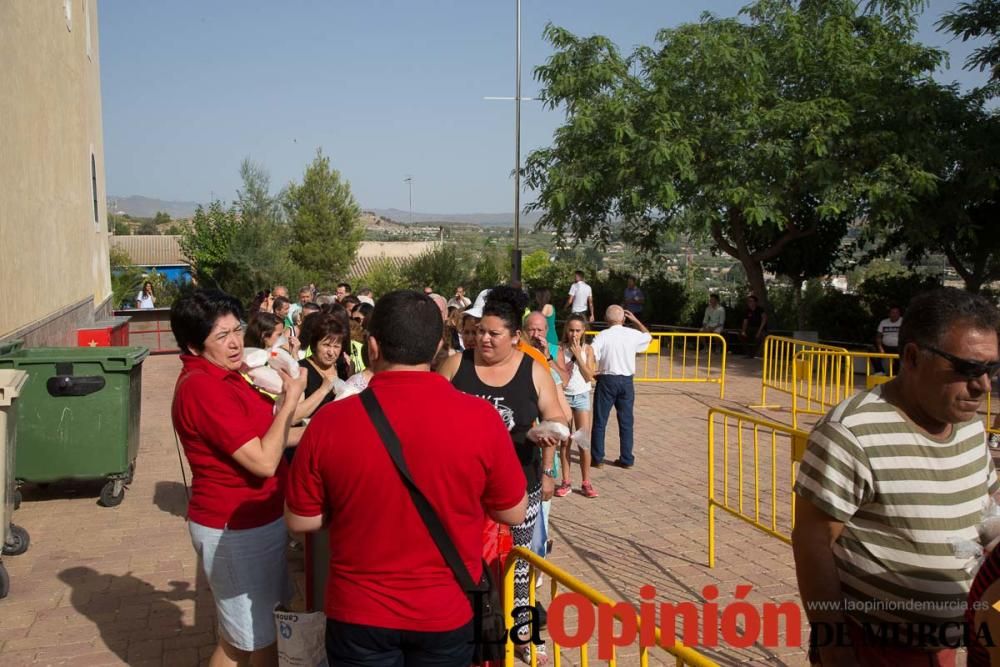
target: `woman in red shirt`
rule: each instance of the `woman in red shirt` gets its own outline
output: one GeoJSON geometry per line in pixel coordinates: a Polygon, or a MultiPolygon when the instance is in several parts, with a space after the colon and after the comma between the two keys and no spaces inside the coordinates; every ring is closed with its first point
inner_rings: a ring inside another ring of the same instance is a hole
{"type": "Polygon", "coordinates": [[[210,665],[278,664],[273,607],[290,597],[285,554],[287,535],[283,517],[285,463],[282,454],[288,442],[289,428],[306,381],[304,372],[296,380],[279,370],[285,393],[276,411],[274,401],[253,389],[240,373],[243,363],[243,332],[240,301],[218,290],[200,290],[175,302],[171,310],[171,328],[181,350],[183,368],[176,384],[171,418],[192,470],[192,488],[187,516],[193,543],[213,593],[220,633],[210,665]]]}

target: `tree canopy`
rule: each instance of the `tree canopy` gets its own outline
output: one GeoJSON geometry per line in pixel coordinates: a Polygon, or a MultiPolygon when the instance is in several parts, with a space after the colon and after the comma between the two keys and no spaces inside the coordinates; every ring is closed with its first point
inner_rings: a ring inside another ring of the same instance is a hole
{"type": "Polygon", "coordinates": [[[301,184],[290,183],[285,191],[284,206],[290,225],[292,238],[291,257],[317,283],[334,283],[345,275],[350,268],[364,233],[364,227],[360,220],[361,211],[351,192],[349,183],[341,179],[340,173],[331,167],[329,158],[317,149],[316,157],[306,170],[301,184]]]}
{"type": "Polygon", "coordinates": [[[924,164],[928,141],[907,121],[943,54],[914,42],[918,2],[873,2],[861,9],[853,0],[757,0],[736,19],[704,15],[699,22],[659,31],[656,47],[641,47],[625,58],[605,36],[579,37],[550,24],[545,31],[556,52],[536,72],[546,105],[564,108],[567,122],[556,131],[553,146],[532,152],[525,163],[526,183],[540,194],[531,208],[544,212],[539,224],[556,230],[558,236],[609,242],[617,235],[652,250],[667,227],[710,238],[717,249],[741,261],[752,289],[766,302],[763,265],[776,260],[791,244],[816,236],[825,225],[843,226],[845,219],[896,220],[936,183],[924,164]]]}

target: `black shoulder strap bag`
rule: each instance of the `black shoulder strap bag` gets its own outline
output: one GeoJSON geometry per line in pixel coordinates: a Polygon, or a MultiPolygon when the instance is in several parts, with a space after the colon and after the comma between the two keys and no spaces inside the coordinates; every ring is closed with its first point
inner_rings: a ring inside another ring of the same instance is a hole
{"type": "Polygon", "coordinates": [[[483,573],[478,584],[474,582],[458,551],[437,514],[426,497],[415,484],[404,458],[401,443],[388,421],[372,390],[368,388],[359,395],[367,413],[408,490],[414,504],[438,549],[464,591],[469,595],[474,617],[474,661],[478,664],[488,660],[498,660],[503,658],[507,636],[507,632],[498,588],[487,564],[483,562],[483,573]]]}

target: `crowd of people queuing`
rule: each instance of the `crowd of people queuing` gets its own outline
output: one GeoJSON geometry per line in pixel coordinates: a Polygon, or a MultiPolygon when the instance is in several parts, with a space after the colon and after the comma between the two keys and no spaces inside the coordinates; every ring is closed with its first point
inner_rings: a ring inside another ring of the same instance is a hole
{"type": "MultiPolygon", "coordinates": [[[[536,290],[533,302],[519,285],[502,285],[480,292],[473,302],[459,285],[449,300],[428,289],[376,295],[343,282],[326,294],[306,285],[293,298],[283,285],[259,293],[247,307],[219,290],[198,290],[173,303],[170,323],[183,355],[172,408],[173,423],[193,472],[189,520],[191,539],[214,595],[220,633],[210,665],[273,664],[277,656],[273,607],[288,600],[290,589],[285,560],[289,534],[325,529],[330,534],[330,572],[325,599],[329,664],[420,664],[469,665],[472,657],[471,611],[459,583],[422,520],[366,401],[374,401],[403,445],[409,476],[437,513],[474,581],[482,572],[484,536],[507,525],[514,545],[533,549],[544,557],[553,546],[548,538],[552,499],[576,492],[588,499],[598,498],[590,470],[603,465],[603,430],[612,407],[617,408],[623,453],[614,465],[631,468],[632,376],[635,356],[651,338],[636,316],[643,298],[632,282],[625,305],[607,308],[608,329],[588,344],[586,330],[594,318],[593,295],[580,272],[569,297],[566,323],[559,332],[550,290],[536,290]],[[297,377],[280,368],[281,392],[271,394],[253,385],[244,362],[246,348],[283,349],[300,365],[297,377]],[[566,425],[573,438],[528,434],[541,421],[566,425]],[[571,450],[577,451],[581,486],[572,487],[571,450]],[[345,386],[362,395],[335,400],[345,386]],[[597,415],[590,419],[595,384],[597,415]]],[[[529,568],[523,561],[515,567],[515,606],[523,609],[515,623],[529,619],[529,568]]],[[[543,643],[535,648],[542,665],[548,661],[543,643]]],[[[517,650],[525,661],[529,656],[526,644],[517,650]]],[[[544,621],[544,608],[538,604],[534,613],[544,621]]]]}

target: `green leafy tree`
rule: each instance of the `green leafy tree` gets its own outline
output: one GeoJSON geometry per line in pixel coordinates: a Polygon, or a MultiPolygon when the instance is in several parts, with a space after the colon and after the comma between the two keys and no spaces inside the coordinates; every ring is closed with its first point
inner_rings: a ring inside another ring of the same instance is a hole
{"type": "Polygon", "coordinates": [[[154,216],[152,220],[153,224],[159,228],[163,225],[168,225],[172,222],[171,216],[167,213],[162,211],[158,211],[154,216]]]}
{"type": "Polygon", "coordinates": [[[137,235],[159,235],[160,231],[157,225],[153,219],[147,219],[142,220],[137,229],[137,235]]]}
{"type": "Polygon", "coordinates": [[[428,250],[409,260],[403,265],[402,274],[408,285],[419,289],[426,285],[432,286],[435,291],[443,295],[451,295],[456,286],[466,284],[469,278],[469,263],[460,256],[455,246],[447,243],[428,250]]]}
{"type": "Polygon", "coordinates": [[[401,265],[387,259],[376,263],[356,282],[371,289],[376,298],[394,290],[412,287],[404,276],[401,265]]]}
{"type": "Polygon", "coordinates": [[[318,149],[316,157],[306,170],[301,184],[291,183],[286,189],[284,204],[292,232],[291,258],[318,284],[332,284],[345,275],[353,262],[364,233],[360,209],[351,192],[349,183],[341,179],[340,173],[331,168],[329,159],[318,149]]]}
{"type": "Polygon", "coordinates": [[[201,285],[219,288],[247,302],[260,290],[281,283],[297,285],[309,283],[306,272],[292,259],[290,249],[292,236],[289,227],[278,220],[281,213],[276,196],[269,194],[269,177],[264,167],[244,159],[240,172],[243,183],[234,206],[226,208],[218,201],[211,202],[207,210],[199,206],[190,225],[184,229],[180,243],[183,254],[191,263],[194,276],[201,285]]]}
{"type": "Polygon", "coordinates": [[[668,228],[711,240],[716,249],[740,261],[752,290],[767,304],[764,264],[775,260],[792,243],[814,237],[824,223],[843,219],[896,217],[914,203],[915,196],[933,188],[934,180],[910,147],[918,138],[905,118],[942,55],[914,42],[916,1],[870,2],[864,11],[852,0],[759,0],[745,9],[741,18],[722,19],[706,14],[700,22],[660,31],[656,48],[641,47],[626,59],[605,36],[579,37],[550,25],[545,33],[556,52],[536,73],[546,104],[566,110],[566,123],[556,131],[553,146],[532,152],[525,163],[526,183],[540,194],[531,208],[544,212],[540,224],[556,231],[558,236],[609,242],[617,236],[642,249],[654,250],[668,228]],[[755,247],[754,238],[768,241],[755,247]]]}
{"type": "Polygon", "coordinates": [[[1000,0],[972,0],[958,4],[957,8],[943,15],[937,24],[939,30],[950,32],[966,41],[970,39],[983,38],[987,40],[986,44],[973,50],[966,60],[965,68],[971,70],[989,71],[993,94],[996,94],[1000,81],[1000,0]]]}
{"type": "Polygon", "coordinates": [[[231,254],[238,228],[237,213],[234,207],[224,208],[221,201],[215,200],[209,204],[208,209],[198,205],[190,226],[186,230],[179,242],[182,254],[191,264],[193,276],[204,287],[214,287],[224,290],[237,279],[237,271],[231,258],[231,254]]]}
{"type": "Polygon", "coordinates": [[[128,252],[122,248],[111,246],[109,253],[109,260],[111,276],[112,296],[112,303],[115,308],[126,307],[140,290],[143,282],[143,275],[141,270],[135,266],[128,252]]]}
{"type": "Polygon", "coordinates": [[[995,227],[1000,217],[1000,114],[986,106],[984,98],[980,94],[961,95],[955,87],[939,87],[935,96],[928,96],[924,115],[927,134],[935,139],[936,145],[931,152],[937,161],[938,186],[932,191],[923,195],[910,214],[883,226],[884,240],[880,248],[883,255],[905,248],[906,258],[911,266],[917,266],[930,255],[943,255],[963,281],[968,291],[977,292],[986,284],[1000,279],[1000,235],[995,227]]]}
{"type": "Polygon", "coordinates": [[[506,283],[510,276],[511,258],[511,247],[506,244],[501,244],[488,239],[477,254],[477,259],[470,284],[471,289],[466,289],[471,298],[481,290],[506,283]]]}

